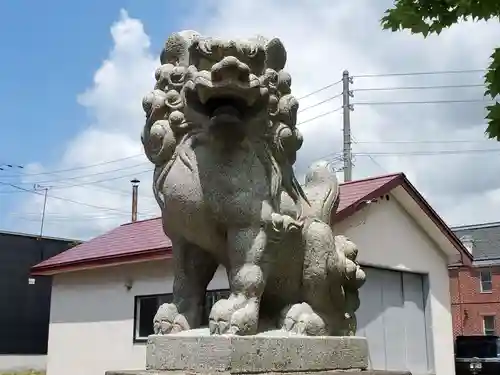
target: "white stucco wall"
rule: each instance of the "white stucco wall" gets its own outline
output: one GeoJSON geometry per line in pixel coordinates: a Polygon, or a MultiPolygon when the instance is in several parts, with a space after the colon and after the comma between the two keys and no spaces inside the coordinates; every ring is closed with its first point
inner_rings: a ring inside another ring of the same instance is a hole
{"type": "MultiPolygon", "coordinates": [[[[53,282],[49,335],[47,369],[47,375],[104,375],[105,370],[134,369],[145,368],[145,344],[133,344],[134,296],[140,295],[172,292],[172,274],[167,260],[63,274],[54,277],[53,282]],[[134,284],[128,292],[125,284],[130,279],[134,284]]],[[[227,288],[227,277],[224,269],[219,269],[209,286],[209,289],[227,288]]]]}
{"type": "MultiPolygon", "coordinates": [[[[139,295],[171,292],[172,276],[167,260],[146,263],[62,274],[54,277],[52,296],[51,319],[49,334],[48,375],[103,375],[107,369],[144,369],[145,353],[145,344],[133,344],[134,295],[139,295]],[[133,281],[133,288],[128,292],[124,285],[128,279],[133,281]]],[[[371,205],[336,226],[338,233],[345,233],[358,244],[360,251],[360,261],[366,264],[404,271],[410,271],[428,274],[431,291],[430,299],[435,370],[437,375],[454,375],[453,345],[448,276],[445,258],[437,251],[433,243],[396,202],[384,200],[371,205]]],[[[208,288],[212,289],[227,288],[227,282],[224,270],[220,270],[208,288]]]]}
{"type": "Polygon", "coordinates": [[[392,198],[388,202],[384,199],[378,203],[373,203],[336,226],[336,231],[347,235],[359,246],[359,263],[403,271],[408,271],[427,274],[430,287],[430,299],[432,342],[435,371],[436,375],[454,375],[454,350],[450,294],[447,261],[428,236],[415,223],[411,216],[407,215],[401,205],[392,198]]]}

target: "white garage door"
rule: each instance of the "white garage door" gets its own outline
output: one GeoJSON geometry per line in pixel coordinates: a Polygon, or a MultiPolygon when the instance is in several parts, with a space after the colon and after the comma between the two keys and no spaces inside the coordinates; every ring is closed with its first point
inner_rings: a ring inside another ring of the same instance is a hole
{"type": "Polygon", "coordinates": [[[367,277],[367,281],[360,291],[361,306],[357,314],[358,322],[358,335],[367,337],[370,351],[370,364],[373,369],[382,370],[408,370],[415,374],[427,374],[431,368],[427,350],[428,342],[427,338],[429,334],[426,322],[425,310],[425,298],[427,294],[424,287],[424,276],[418,274],[398,272],[376,268],[364,267],[367,277]]]}

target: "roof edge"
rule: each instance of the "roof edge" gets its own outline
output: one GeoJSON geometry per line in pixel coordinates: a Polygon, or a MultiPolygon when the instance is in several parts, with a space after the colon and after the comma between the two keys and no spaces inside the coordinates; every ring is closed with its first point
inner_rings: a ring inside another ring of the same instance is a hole
{"type": "MultiPolygon", "coordinates": [[[[350,205],[342,209],[340,212],[333,214],[332,222],[338,222],[343,220],[352,215],[364,207],[371,200],[379,197],[391,191],[398,186],[400,186],[404,181],[405,177],[403,173],[392,174],[383,176],[380,178],[394,177],[393,179],[387,182],[371,192],[366,195],[360,200],[356,201],[350,205]]],[[[366,181],[374,178],[353,181],[348,183],[354,183],[358,181],[366,181]]]]}
{"type": "Polygon", "coordinates": [[[156,259],[157,256],[168,258],[171,256],[171,247],[161,247],[163,248],[152,249],[131,253],[115,255],[104,257],[96,257],[95,259],[74,261],[59,265],[50,265],[46,266],[42,265],[36,265],[31,268],[30,274],[34,276],[51,275],[72,271],[76,271],[81,269],[96,268],[103,266],[110,266],[118,264],[135,262],[156,259]]]}
{"type": "Polygon", "coordinates": [[[462,261],[468,265],[472,264],[473,257],[465,247],[458,237],[448,225],[444,221],[440,216],[432,207],[428,202],[409,180],[406,175],[402,174],[404,181],[403,186],[409,195],[418,202],[422,203],[422,208],[425,213],[433,220],[435,224],[447,238],[457,249],[461,255],[462,261]]]}
{"type": "Polygon", "coordinates": [[[500,227],[500,221],[496,221],[498,222],[489,222],[478,224],[472,224],[456,226],[451,227],[452,231],[458,230],[456,231],[465,230],[479,229],[495,227],[500,227]]]}
{"type": "Polygon", "coordinates": [[[12,231],[0,230],[0,235],[8,235],[24,237],[35,238],[35,239],[40,238],[38,239],[52,240],[64,242],[74,242],[81,243],[86,242],[83,240],[75,239],[59,237],[46,236],[44,235],[41,236],[37,234],[32,233],[16,232],[12,231]]]}
{"type": "Polygon", "coordinates": [[[348,185],[352,184],[361,183],[369,181],[376,180],[384,179],[390,177],[401,177],[405,174],[402,172],[398,172],[396,173],[391,173],[383,175],[380,175],[368,177],[362,179],[358,179],[339,183],[339,185],[348,185]]]}

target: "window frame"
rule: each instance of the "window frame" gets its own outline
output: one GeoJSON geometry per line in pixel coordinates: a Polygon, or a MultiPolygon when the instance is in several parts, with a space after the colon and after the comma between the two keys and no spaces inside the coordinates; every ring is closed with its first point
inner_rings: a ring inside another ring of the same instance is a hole
{"type": "MultiPolygon", "coordinates": [[[[143,337],[139,336],[140,322],[140,300],[147,298],[155,297],[159,299],[163,297],[173,297],[173,293],[158,293],[154,294],[138,295],[134,296],[134,305],[133,328],[133,344],[142,344],[147,342],[147,337],[143,337]]],[[[212,289],[206,291],[206,296],[210,293],[217,293],[224,292],[229,293],[229,288],[221,288],[219,289],[212,289]]],[[[158,308],[162,304],[161,299],[158,303],[158,308]]],[[[154,324],[151,320],[151,326],[154,324]]]]}
{"type": "Polygon", "coordinates": [[[483,335],[488,336],[496,336],[496,315],[492,315],[494,314],[490,315],[483,315],[482,318],[483,331],[483,335]],[[492,319],[493,328],[488,328],[487,330],[486,325],[487,319],[492,319]]]}
{"type": "Polygon", "coordinates": [[[480,270],[479,271],[480,291],[482,293],[492,293],[493,289],[492,277],[492,273],[491,269],[482,269],[480,270]],[[486,274],[486,272],[489,276],[489,280],[484,280],[483,275],[484,274],[486,274]],[[485,284],[488,285],[489,283],[489,289],[485,288],[485,284]]]}
{"type": "MultiPolygon", "coordinates": [[[[141,337],[139,334],[140,324],[139,319],[140,321],[140,300],[148,298],[157,297],[158,306],[158,308],[161,302],[158,299],[164,296],[173,296],[173,293],[159,293],[157,294],[138,295],[134,296],[134,306],[133,335],[133,343],[143,343],[147,342],[147,337],[141,337]]],[[[150,323],[153,325],[153,322],[150,323]]]]}

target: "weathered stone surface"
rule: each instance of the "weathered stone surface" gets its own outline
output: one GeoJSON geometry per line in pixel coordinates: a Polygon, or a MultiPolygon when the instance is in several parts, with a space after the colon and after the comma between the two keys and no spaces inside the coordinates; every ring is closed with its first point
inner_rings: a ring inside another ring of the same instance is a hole
{"type": "Polygon", "coordinates": [[[193,31],[182,31],[169,37],[162,52],[154,89],[143,100],[146,122],[141,136],[145,154],[154,165],[154,193],[162,212],[164,228],[172,241],[175,270],[173,303],[161,306],[154,319],[154,333],[165,334],[199,328],[201,320],[201,309],[206,287],[221,263],[228,271],[231,296],[215,303],[210,314],[209,325],[211,334],[253,335],[263,330],[263,320],[283,330],[309,336],[354,335],[356,331],[355,313],[359,306],[358,290],[364,283],[365,275],[357,262],[357,247],[344,236],[334,236],[331,226],[339,200],[338,180],[327,162],[315,163],[301,187],[292,168],[304,140],[297,126],[298,101],[291,93],[292,78],[285,68],[287,53],[281,41],[275,38],[224,39],[205,37],[193,31]]]}
{"type": "MultiPolygon", "coordinates": [[[[305,371],[293,372],[272,372],[262,373],[262,375],[413,375],[409,372],[405,371],[367,370],[329,370],[325,371],[313,371],[309,372],[305,371]]],[[[123,371],[107,371],[105,375],[194,375],[198,373],[190,371],[168,371],[146,370],[127,370],[123,371]]],[[[232,372],[212,372],[208,373],[203,373],[203,375],[233,375],[238,373],[232,372]]]]}
{"type": "Polygon", "coordinates": [[[252,373],[294,371],[313,371],[339,369],[366,369],[368,365],[368,350],[366,338],[353,336],[345,337],[312,337],[296,335],[267,335],[247,336],[225,335],[177,335],[153,335],[148,338],[146,368],[153,370],[179,370],[199,372],[216,372],[227,371],[239,373],[252,373]]]}

